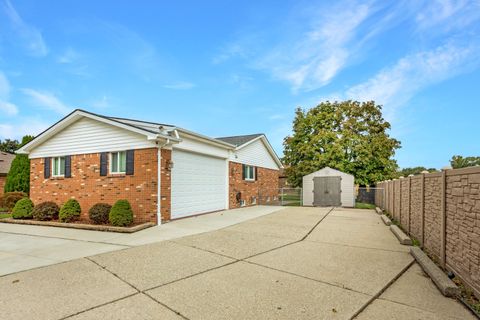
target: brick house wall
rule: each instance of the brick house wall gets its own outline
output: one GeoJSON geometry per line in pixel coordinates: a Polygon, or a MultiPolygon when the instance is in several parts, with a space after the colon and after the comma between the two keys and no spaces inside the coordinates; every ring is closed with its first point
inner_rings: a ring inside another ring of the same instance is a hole
{"type": "MultiPolygon", "coordinates": [[[[79,201],[82,209],[81,219],[88,219],[88,209],[96,203],[103,202],[113,205],[118,199],[126,199],[130,202],[134,215],[134,223],[156,222],[157,200],[157,148],[135,149],[134,175],[114,175],[100,176],[100,154],[96,153],[71,156],[71,178],[58,178],[52,177],[44,179],[44,158],[31,159],[30,172],[30,197],[35,204],[45,201],[54,201],[60,206],[69,199],[73,198],[79,201]]],[[[162,149],[161,191],[162,207],[161,215],[163,220],[170,220],[170,171],[166,167],[167,163],[171,158],[171,151],[162,149]]]]}
{"type": "Polygon", "coordinates": [[[241,199],[245,201],[246,206],[254,205],[251,200],[256,197],[256,203],[269,204],[271,201],[272,205],[278,197],[278,187],[279,171],[260,167],[257,167],[257,177],[256,181],[247,181],[242,179],[242,163],[229,162],[229,209],[242,207],[240,203],[237,199],[237,193],[241,191],[241,199]]]}
{"type": "Polygon", "coordinates": [[[6,176],[0,174],[0,194],[1,196],[4,192],[4,188],[6,181],[6,176]]]}

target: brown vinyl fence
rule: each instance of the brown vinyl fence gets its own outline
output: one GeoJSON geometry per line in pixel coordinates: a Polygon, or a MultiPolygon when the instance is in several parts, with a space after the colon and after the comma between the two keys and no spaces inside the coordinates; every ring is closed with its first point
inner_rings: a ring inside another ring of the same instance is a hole
{"type": "Polygon", "coordinates": [[[375,197],[376,205],[387,211],[400,225],[402,229],[418,240],[425,251],[444,268],[453,272],[459,277],[479,295],[480,291],[480,166],[426,174],[377,183],[378,191],[375,197]],[[381,189],[385,189],[384,193],[381,189]]]}

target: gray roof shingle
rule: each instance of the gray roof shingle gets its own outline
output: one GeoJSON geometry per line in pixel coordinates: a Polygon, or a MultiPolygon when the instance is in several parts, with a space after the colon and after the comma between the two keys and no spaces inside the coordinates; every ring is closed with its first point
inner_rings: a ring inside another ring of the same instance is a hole
{"type": "Polygon", "coordinates": [[[1,151],[0,152],[0,175],[5,175],[9,172],[10,168],[12,162],[16,155],[1,151]]]}
{"type": "Polygon", "coordinates": [[[243,135],[236,136],[224,137],[219,137],[215,139],[217,139],[234,145],[238,147],[239,146],[244,144],[260,136],[261,136],[265,135],[261,133],[257,134],[243,135]]]}

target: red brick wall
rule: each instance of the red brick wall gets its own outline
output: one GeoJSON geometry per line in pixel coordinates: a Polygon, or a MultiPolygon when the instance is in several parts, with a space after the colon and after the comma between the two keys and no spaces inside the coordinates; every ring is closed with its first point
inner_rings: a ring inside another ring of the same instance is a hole
{"type": "Polygon", "coordinates": [[[239,191],[242,195],[242,200],[245,200],[245,205],[252,205],[252,197],[257,197],[257,203],[268,204],[266,199],[270,198],[269,202],[273,203],[276,198],[278,198],[278,181],[279,171],[260,167],[257,168],[257,181],[246,181],[242,179],[242,164],[233,162],[229,162],[229,208],[236,208],[240,207],[240,202],[237,201],[236,196],[239,191]]]}
{"type": "Polygon", "coordinates": [[[0,176],[0,194],[1,196],[4,192],[4,188],[6,181],[6,176],[0,176]]]}
{"type": "MultiPolygon", "coordinates": [[[[134,169],[134,175],[116,175],[100,176],[100,153],[72,156],[72,178],[54,178],[44,179],[44,158],[31,159],[30,176],[30,197],[35,204],[45,201],[54,201],[60,205],[71,198],[77,199],[82,207],[82,218],[88,219],[88,209],[97,202],[105,202],[112,205],[117,199],[127,199],[131,204],[134,214],[134,223],[156,222],[157,196],[157,148],[135,150],[134,169]]],[[[170,220],[170,171],[164,167],[171,156],[171,150],[162,150],[162,180],[161,185],[162,207],[162,220],[170,220]]]]}

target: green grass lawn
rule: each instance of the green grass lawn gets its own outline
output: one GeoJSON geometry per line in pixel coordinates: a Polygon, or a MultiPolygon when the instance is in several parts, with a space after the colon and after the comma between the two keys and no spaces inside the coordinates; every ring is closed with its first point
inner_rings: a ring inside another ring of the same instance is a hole
{"type": "Polygon", "coordinates": [[[355,204],[355,208],[360,209],[375,209],[376,206],[373,204],[371,204],[358,202],[355,204]]]}
{"type": "Polygon", "coordinates": [[[300,195],[293,195],[285,194],[282,196],[281,194],[280,197],[285,201],[300,201],[300,195]]]}
{"type": "Polygon", "coordinates": [[[10,213],[0,213],[0,219],[9,218],[13,217],[12,216],[10,213]]]}

